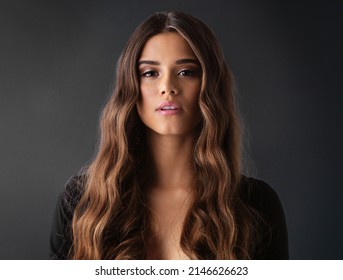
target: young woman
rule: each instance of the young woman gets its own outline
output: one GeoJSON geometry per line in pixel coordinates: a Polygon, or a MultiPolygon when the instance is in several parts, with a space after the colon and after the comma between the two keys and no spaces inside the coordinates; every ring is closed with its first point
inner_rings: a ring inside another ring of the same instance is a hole
{"type": "Polygon", "coordinates": [[[100,142],[96,156],[84,173],[69,180],[59,198],[54,219],[50,241],[52,258],[59,259],[288,259],[287,231],[283,210],[277,195],[268,185],[261,181],[241,175],[241,147],[240,128],[233,93],[233,79],[214,34],[206,25],[197,19],[181,12],[161,12],[153,15],[140,24],[129,40],[118,62],[115,90],[102,112],[100,142]]]}

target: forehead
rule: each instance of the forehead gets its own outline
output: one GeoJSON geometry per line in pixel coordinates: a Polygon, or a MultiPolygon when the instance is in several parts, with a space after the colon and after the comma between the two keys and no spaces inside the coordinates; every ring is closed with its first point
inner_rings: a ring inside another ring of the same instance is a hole
{"type": "Polygon", "coordinates": [[[182,58],[190,58],[197,59],[193,51],[187,41],[177,32],[164,32],[166,33],[161,33],[152,37],[148,40],[143,48],[142,53],[140,59],[146,59],[162,61],[165,60],[176,60],[182,58]]]}

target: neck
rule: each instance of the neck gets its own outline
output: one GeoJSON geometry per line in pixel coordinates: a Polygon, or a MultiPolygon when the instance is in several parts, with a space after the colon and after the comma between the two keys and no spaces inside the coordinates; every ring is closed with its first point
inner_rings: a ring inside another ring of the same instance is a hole
{"type": "Polygon", "coordinates": [[[170,136],[160,135],[151,131],[146,132],[148,151],[148,166],[151,171],[149,175],[149,182],[152,187],[168,190],[169,189],[175,189],[184,188],[189,190],[194,184],[194,171],[193,156],[194,134],[180,135],[174,135],[170,136]]]}

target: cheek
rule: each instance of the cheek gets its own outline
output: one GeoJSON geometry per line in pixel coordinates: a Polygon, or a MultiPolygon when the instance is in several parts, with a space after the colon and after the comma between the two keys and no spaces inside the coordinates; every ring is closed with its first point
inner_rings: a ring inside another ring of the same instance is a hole
{"type": "Polygon", "coordinates": [[[199,102],[200,94],[200,86],[194,86],[193,90],[191,91],[192,93],[189,97],[188,101],[190,105],[191,104],[193,105],[191,106],[193,111],[198,111],[200,112],[199,102]]]}
{"type": "Polygon", "coordinates": [[[144,111],[144,104],[142,98],[140,97],[136,104],[137,111],[140,118],[142,119],[145,109],[144,111]]]}
{"type": "Polygon", "coordinates": [[[142,121],[149,117],[149,112],[151,112],[153,103],[151,99],[151,95],[150,97],[149,94],[144,93],[143,95],[141,90],[141,92],[140,95],[136,104],[136,106],[138,114],[142,121]]]}

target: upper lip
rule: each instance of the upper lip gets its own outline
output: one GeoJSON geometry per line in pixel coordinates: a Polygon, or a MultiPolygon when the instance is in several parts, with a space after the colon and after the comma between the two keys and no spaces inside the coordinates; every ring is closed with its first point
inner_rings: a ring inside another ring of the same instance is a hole
{"type": "Polygon", "coordinates": [[[171,107],[168,109],[172,109],[176,110],[181,108],[180,105],[174,102],[168,101],[167,101],[160,103],[161,104],[157,107],[156,111],[161,110],[166,107],[171,107]]]}

